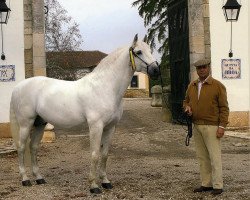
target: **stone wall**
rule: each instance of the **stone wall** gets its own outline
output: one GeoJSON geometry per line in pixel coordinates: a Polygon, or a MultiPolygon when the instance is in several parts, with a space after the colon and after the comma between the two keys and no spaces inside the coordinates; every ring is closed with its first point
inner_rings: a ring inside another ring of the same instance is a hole
{"type": "Polygon", "coordinates": [[[127,89],[124,95],[124,98],[148,98],[149,96],[149,91],[146,89],[127,89]]]}
{"type": "Polygon", "coordinates": [[[0,123],[0,138],[7,138],[11,137],[10,127],[10,123],[0,123]]]}
{"type": "Polygon", "coordinates": [[[229,122],[228,127],[236,127],[241,128],[248,127],[249,129],[250,123],[249,125],[250,121],[249,111],[232,111],[234,112],[230,112],[229,117],[229,122]]]}

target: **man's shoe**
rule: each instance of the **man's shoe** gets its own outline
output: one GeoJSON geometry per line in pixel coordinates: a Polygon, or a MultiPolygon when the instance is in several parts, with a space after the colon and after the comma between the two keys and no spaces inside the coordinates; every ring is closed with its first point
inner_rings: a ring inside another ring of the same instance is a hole
{"type": "Polygon", "coordinates": [[[213,195],[218,195],[222,193],[223,191],[223,189],[213,189],[211,193],[213,195]]]}
{"type": "Polygon", "coordinates": [[[201,192],[205,192],[213,190],[213,187],[206,187],[202,186],[193,190],[194,193],[201,192]]]}

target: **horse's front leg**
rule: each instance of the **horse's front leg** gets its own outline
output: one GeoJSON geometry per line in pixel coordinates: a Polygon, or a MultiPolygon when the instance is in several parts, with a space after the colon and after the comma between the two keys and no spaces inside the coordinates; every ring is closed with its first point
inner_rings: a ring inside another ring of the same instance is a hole
{"type": "Polygon", "coordinates": [[[100,177],[102,181],[102,187],[106,189],[112,189],[112,185],[109,180],[108,180],[106,171],[106,167],[108,156],[109,149],[111,138],[113,134],[115,131],[115,126],[111,126],[111,127],[104,128],[104,131],[102,135],[101,148],[101,153],[100,170],[100,177]]]}
{"type": "Polygon", "coordinates": [[[101,140],[103,129],[103,124],[101,123],[96,123],[89,126],[90,134],[90,142],[91,160],[91,164],[90,169],[89,180],[91,185],[90,188],[90,192],[93,193],[98,194],[102,192],[97,184],[97,173],[98,161],[100,156],[100,152],[101,140]]]}

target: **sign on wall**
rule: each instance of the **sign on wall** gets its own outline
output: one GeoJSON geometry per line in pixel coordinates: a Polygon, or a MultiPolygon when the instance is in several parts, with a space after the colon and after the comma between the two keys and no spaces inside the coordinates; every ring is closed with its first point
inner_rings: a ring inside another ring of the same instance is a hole
{"type": "Polygon", "coordinates": [[[222,59],[221,63],[222,71],[222,79],[240,79],[241,77],[241,59],[222,59]]]}
{"type": "Polygon", "coordinates": [[[0,82],[10,82],[15,81],[15,65],[0,65],[0,82]]]}

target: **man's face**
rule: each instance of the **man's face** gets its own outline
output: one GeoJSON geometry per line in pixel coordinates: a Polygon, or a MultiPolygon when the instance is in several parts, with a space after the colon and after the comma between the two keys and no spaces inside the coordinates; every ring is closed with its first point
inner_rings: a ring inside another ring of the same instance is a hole
{"type": "Polygon", "coordinates": [[[210,69],[209,65],[203,65],[205,66],[200,66],[196,67],[197,73],[200,79],[200,80],[204,80],[208,77],[210,73],[210,69]]]}

